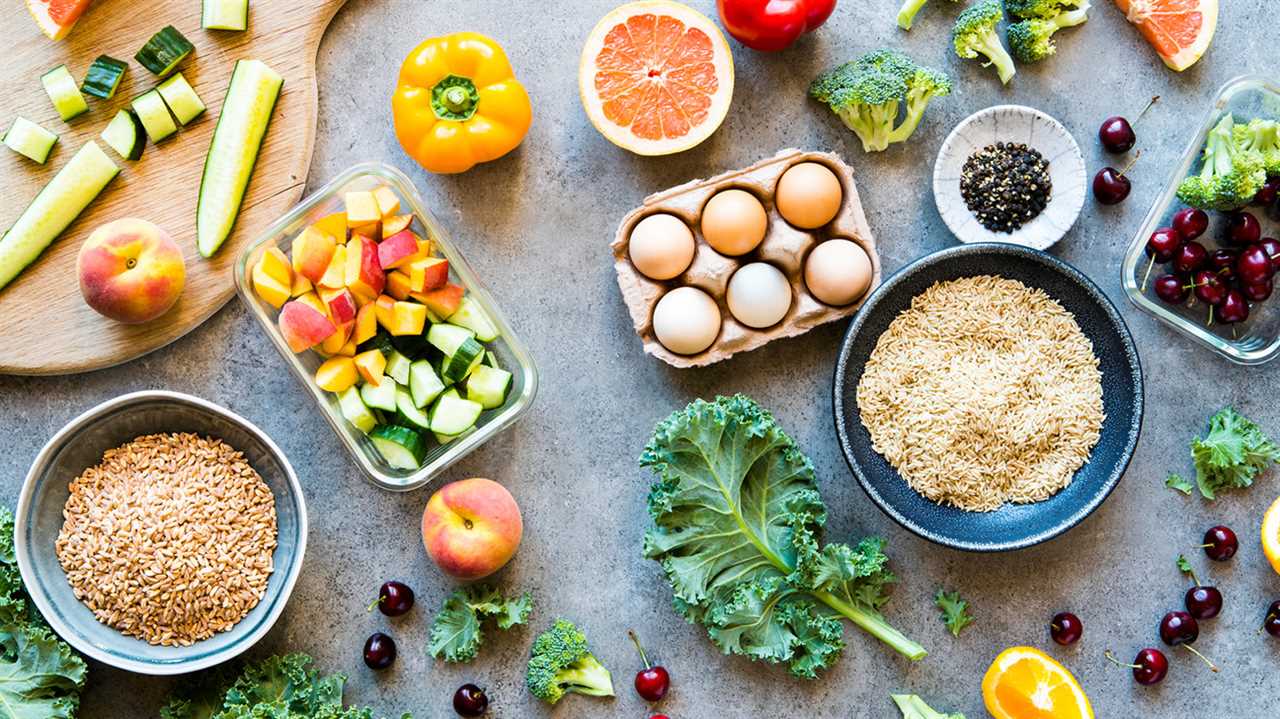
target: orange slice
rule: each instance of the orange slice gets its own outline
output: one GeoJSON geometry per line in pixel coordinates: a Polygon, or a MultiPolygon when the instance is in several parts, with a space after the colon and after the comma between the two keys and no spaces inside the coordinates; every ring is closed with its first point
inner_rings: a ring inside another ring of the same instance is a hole
{"type": "Polygon", "coordinates": [[[54,40],[59,40],[66,36],[93,0],[26,0],[27,8],[42,31],[50,38],[54,40]]]}
{"type": "Polygon", "coordinates": [[[591,123],[612,143],[641,155],[664,155],[690,149],[708,138],[722,123],[731,101],[734,78],[732,55],[723,34],[709,18],[687,6],[670,0],[643,0],[616,7],[597,24],[586,41],[580,61],[579,82],[581,99],[591,123]]]}
{"type": "Polygon", "coordinates": [[[1280,497],[1272,503],[1264,515],[1261,530],[1261,541],[1264,553],[1275,571],[1280,574],[1280,497]]]}
{"type": "Polygon", "coordinates": [[[1066,668],[1038,649],[1023,646],[1007,649],[995,659],[983,679],[982,690],[987,711],[996,719],[1094,719],[1094,714],[1091,705],[1080,684],[1066,668]]]}
{"type": "Polygon", "coordinates": [[[1176,71],[1183,71],[1197,62],[1209,48],[1216,29],[1218,13],[1218,0],[1114,0],[1115,4],[1125,13],[1129,22],[1135,25],[1168,67],[1176,71]]]}

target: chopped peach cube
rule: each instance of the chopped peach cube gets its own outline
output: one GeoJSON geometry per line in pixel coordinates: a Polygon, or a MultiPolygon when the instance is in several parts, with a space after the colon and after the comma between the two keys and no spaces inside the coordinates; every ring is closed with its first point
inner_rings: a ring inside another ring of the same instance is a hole
{"type": "Polygon", "coordinates": [[[422,259],[411,261],[405,268],[410,278],[411,289],[415,292],[425,292],[437,289],[445,285],[448,279],[449,264],[446,259],[434,257],[427,257],[422,259]]]}
{"type": "Polygon", "coordinates": [[[260,267],[266,275],[276,280],[279,285],[291,286],[293,279],[293,269],[287,256],[277,247],[272,247],[267,249],[257,262],[256,267],[260,267]]]}
{"type": "Polygon", "coordinates": [[[354,235],[347,245],[345,272],[345,284],[355,294],[373,298],[382,293],[385,283],[385,274],[380,265],[377,246],[373,241],[364,236],[354,235]]]}
{"type": "Polygon", "coordinates": [[[376,386],[380,384],[386,365],[386,359],[380,350],[374,349],[359,354],[354,357],[354,362],[359,373],[367,382],[376,386]]]}
{"type": "Polygon", "coordinates": [[[378,324],[391,331],[394,320],[394,308],[397,301],[393,298],[387,295],[380,295],[373,304],[378,324]]]}
{"type": "Polygon", "coordinates": [[[421,335],[425,327],[427,319],[427,308],[423,305],[413,302],[404,302],[396,301],[393,307],[392,326],[388,328],[392,335],[421,335]]]}
{"type": "Polygon", "coordinates": [[[314,283],[319,281],[324,274],[334,253],[336,242],[335,238],[311,227],[307,227],[292,242],[292,261],[293,269],[314,283]]]}
{"type": "Polygon", "coordinates": [[[295,274],[290,290],[290,294],[294,297],[299,297],[313,290],[313,285],[308,279],[299,274],[295,274]]]}
{"type": "Polygon", "coordinates": [[[393,190],[389,186],[383,185],[373,191],[373,196],[378,207],[381,217],[385,217],[396,214],[400,208],[400,200],[393,190]]]}
{"type": "Polygon", "coordinates": [[[443,287],[424,293],[414,293],[410,297],[424,304],[432,313],[441,318],[447,318],[456,312],[465,293],[465,289],[457,284],[447,283],[443,287]]]}
{"type": "Polygon", "coordinates": [[[322,342],[334,333],[336,328],[323,310],[298,300],[285,303],[277,319],[281,334],[292,351],[296,353],[302,352],[322,342]]]}
{"type": "Polygon", "coordinates": [[[262,300],[277,309],[281,308],[291,297],[290,286],[286,284],[281,284],[278,279],[268,274],[266,269],[260,263],[252,269],[253,285],[256,293],[262,300]]]}
{"type": "Polygon", "coordinates": [[[358,344],[361,344],[375,336],[377,328],[376,304],[370,303],[360,308],[356,316],[355,328],[353,332],[353,341],[358,344]]]}
{"type": "Polygon", "coordinates": [[[353,333],[353,335],[343,347],[336,353],[341,356],[354,357],[357,351],[357,343],[353,333]]]}
{"type": "Polygon", "coordinates": [[[352,229],[365,225],[380,222],[382,217],[374,193],[367,191],[345,192],[344,199],[346,210],[347,227],[352,229]]]}
{"type": "Polygon", "coordinates": [[[347,220],[345,212],[337,212],[325,216],[315,222],[311,225],[314,229],[334,237],[337,242],[345,242],[347,238],[347,220]]]}
{"type": "Polygon", "coordinates": [[[398,270],[394,270],[386,275],[385,292],[391,296],[398,300],[405,300],[409,299],[409,294],[412,290],[411,281],[408,275],[398,270]]]}
{"type": "Polygon", "coordinates": [[[358,379],[358,372],[354,361],[351,357],[337,356],[329,359],[322,363],[316,372],[316,382],[319,387],[329,392],[341,392],[355,385],[358,379]]]}
{"type": "Polygon", "coordinates": [[[317,293],[326,304],[330,318],[336,324],[340,326],[356,320],[357,310],[355,300],[351,293],[344,288],[340,289],[334,289],[320,288],[317,293]]]}
{"type": "Polygon", "coordinates": [[[336,289],[345,287],[345,270],[347,249],[346,245],[338,244],[335,248],[329,264],[322,276],[316,284],[319,287],[336,289]]]}
{"type": "Polygon", "coordinates": [[[414,216],[406,214],[407,215],[393,215],[382,218],[382,238],[385,239],[409,228],[414,216]]]}
{"type": "Polygon", "coordinates": [[[320,344],[319,349],[327,356],[337,355],[349,339],[354,323],[348,323],[344,325],[337,325],[335,331],[320,344]]]}

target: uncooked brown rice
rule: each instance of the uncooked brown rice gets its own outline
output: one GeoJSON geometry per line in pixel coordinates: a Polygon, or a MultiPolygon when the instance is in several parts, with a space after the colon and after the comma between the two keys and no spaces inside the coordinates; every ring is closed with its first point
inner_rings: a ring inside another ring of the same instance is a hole
{"type": "Polygon", "coordinates": [[[146,435],[105,453],[99,465],[88,469],[72,482],[55,551],[76,596],[105,624],[155,645],[186,646],[232,628],[261,601],[274,566],[272,556],[277,543],[277,520],[273,493],[240,452],[219,439],[185,433],[146,435]]]}
{"type": "Polygon", "coordinates": [[[1005,278],[985,275],[938,283],[918,295],[879,338],[857,387],[857,404],[874,446],[916,491],[933,501],[971,511],[993,511],[1008,502],[1027,503],[1045,500],[1068,485],[1099,439],[1103,416],[1100,363],[1072,314],[1042,291],[1005,278]]]}

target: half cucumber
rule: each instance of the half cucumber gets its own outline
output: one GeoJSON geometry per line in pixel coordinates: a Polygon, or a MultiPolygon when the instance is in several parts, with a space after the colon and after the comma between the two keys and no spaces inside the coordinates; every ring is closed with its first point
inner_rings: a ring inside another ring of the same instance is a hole
{"type": "Polygon", "coordinates": [[[169,137],[177,131],[177,126],[174,122],[164,101],[158,91],[153,89],[139,96],[132,101],[133,112],[138,116],[151,142],[156,143],[169,137]]]}
{"type": "Polygon", "coordinates": [[[177,29],[170,25],[165,27],[151,37],[143,47],[136,53],[135,58],[140,64],[161,78],[165,78],[194,50],[194,46],[177,29]]]}
{"type": "Polygon", "coordinates": [[[202,27],[206,29],[242,31],[247,30],[247,19],[249,8],[249,0],[203,0],[202,15],[202,27]]]}
{"type": "Polygon", "coordinates": [[[103,141],[124,158],[133,161],[141,158],[145,144],[145,129],[137,115],[128,109],[121,109],[103,131],[100,136],[103,141]]]}
{"type": "Polygon", "coordinates": [[[396,425],[382,425],[375,428],[369,435],[372,442],[392,468],[411,470],[419,469],[426,454],[426,444],[419,433],[409,428],[396,425]]]}
{"type": "Polygon", "coordinates": [[[88,141],[39,193],[0,240],[0,288],[4,287],[16,277],[44,251],[79,215],[118,173],[119,169],[94,141],[88,141]]]}
{"type": "Polygon", "coordinates": [[[212,257],[230,234],[238,214],[283,82],[283,77],[259,60],[240,60],[236,64],[205,163],[197,205],[197,248],[204,257],[212,257]]]}
{"type": "Polygon", "coordinates": [[[45,73],[41,78],[41,82],[60,116],[64,121],[68,121],[87,111],[88,106],[75,81],[65,65],[60,65],[45,73]]]}
{"type": "Polygon", "coordinates": [[[58,136],[35,123],[19,116],[15,118],[13,123],[3,137],[3,143],[14,151],[42,165],[47,159],[53,146],[58,141],[58,136]]]}
{"type": "Polygon", "coordinates": [[[127,69],[126,63],[106,55],[100,55],[90,66],[81,85],[82,92],[103,99],[109,99],[113,97],[127,69]]]}
{"type": "Polygon", "coordinates": [[[171,112],[181,125],[185,126],[205,112],[205,106],[183,75],[179,72],[163,82],[156,88],[171,112]]]}

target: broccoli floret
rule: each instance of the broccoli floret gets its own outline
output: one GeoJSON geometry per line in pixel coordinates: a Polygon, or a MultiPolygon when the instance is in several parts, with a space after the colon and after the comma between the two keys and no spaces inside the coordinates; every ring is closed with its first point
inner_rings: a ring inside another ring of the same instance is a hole
{"type": "MultiPolygon", "coordinates": [[[[900,28],[904,30],[910,30],[915,17],[928,1],[926,0],[905,0],[899,11],[897,18],[897,22],[900,28]]],[[[950,0],[953,2],[960,2],[963,0],[950,0]]]]}
{"type": "Polygon", "coordinates": [[[980,54],[988,58],[989,62],[983,66],[995,65],[1002,83],[1007,84],[1016,73],[1013,60],[1002,44],[996,29],[1003,17],[1003,11],[1000,0],[981,0],[961,13],[953,29],[953,43],[956,54],[962,58],[969,59],[975,58],[980,54]]]}
{"type": "Polygon", "coordinates": [[[942,72],[917,65],[910,57],[899,51],[886,49],[871,52],[857,60],[846,63],[818,77],[812,84],[809,91],[812,97],[827,104],[861,140],[866,152],[884,151],[890,144],[907,140],[916,129],[930,100],[934,97],[949,95],[951,88],[950,79],[942,72]],[[903,102],[906,106],[904,120],[896,126],[903,102]]]}
{"type": "Polygon", "coordinates": [[[1087,0],[1080,8],[1061,13],[1048,19],[1040,18],[1025,19],[1008,27],[1009,52],[1019,61],[1029,63],[1040,61],[1056,53],[1056,46],[1051,37],[1060,29],[1083,24],[1087,19],[1087,14],[1090,6],[1087,0]]]}
{"type": "Polygon", "coordinates": [[[536,639],[533,645],[526,675],[526,682],[529,689],[539,699],[555,705],[566,693],[576,693],[594,696],[614,696],[611,673],[590,653],[585,635],[570,621],[557,618],[553,625],[536,639]]]}
{"type": "Polygon", "coordinates": [[[1234,139],[1234,118],[1228,113],[1209,134],[1204,147],[1201,173],[1183,179],[1176,194],[1181,201],[1190,206],[1208,210],[1229,211],[1246,205],[1266,182],[1266,172],[1262,155],[1258,152],[1240,147],[1234,139]]]}
{"type": "Polygon", "coordinates": [[[1280,123],[1269,120],[1254,119],[1246,125],[1242,124],[1233,126],[1233,138],[1238,148],[1257,153],[1261,156],[1265,171],[1270,176],[1280,175],[1280,123]]]}
{"type": "Polygon", "coordinates": [[[1083,6],[1086,11],[1089,3],[1079,0],[1004,0],[1004,8],[1010,15],[1022,19],[1051,19],[1078,6],[1083,6]]]}

